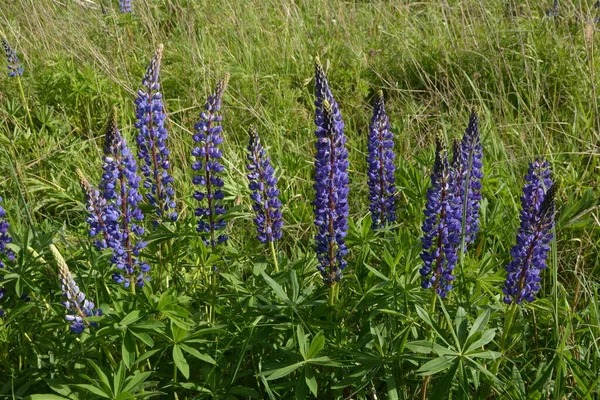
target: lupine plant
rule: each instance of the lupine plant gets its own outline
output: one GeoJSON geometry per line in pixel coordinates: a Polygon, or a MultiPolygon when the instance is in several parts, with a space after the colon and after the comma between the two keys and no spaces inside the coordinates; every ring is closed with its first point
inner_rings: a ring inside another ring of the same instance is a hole
{"type": "Polygon", "coordinates": [[[159,220],[165,216],[173,221],[177,218],[176,205],[173,200],[174,192],[172,184],[174,179],[170,174],[169,151],[166,145],[168,134],[165,124],[166,115],[160,89],[159,77],[164,45],[160,44],[153,57],[142,81],[143,88],[138,91],[138,95],[135,101],[137,121],[135,125],[139,132],[137,139],[138,152],[137,156],[140,161],[140,170],[144,177],[144,187],[147,191],[145,196],[154,208],[159,220]]]}
{"type": "Polygon", "coordinates": [[[438,134],[436,141],[435,161],[431,177],[431,186],[427,192],[427,200],[424,213],[425,219],[422,228],[423,232],[422,243],[423,249],[421,256],[424,264],[420,271],[422,278],[422,287],[426,289],[432,288],[441,298],[445,298],[448,292],[452,288],[455,277],[453,273],[457,260],[457,248],[460,241],[460,204],[457,198],[457,182],[453,179],[453,175],[448,162],[447,153],[442,137],[438,134]]]}
{"type": "Polygon", "coordinates": [[[22,67],[19,59],[16,53],[12,48],[6,39],[7,38],[2,38],[2,44],[6,55],[8,67],[8,76],[11,77],[22,76],[23,72],[23,68],[22,67]]]}
{"type": "Polygon", "coordinates": [[[480,139],[478,115],[474,109],[470,114],[469,122],[461,141],[455,143],[453,155],[453,159],[451,165],[458,192],[457,197],[461,214],[461,238],[465,238],[462,251],[466,251],[467,246],[474,242],[479,228],[479,210],[482,197],[481,192],[481,181],[483,177],[483,153],[480,139]]]}
{"type": "Polygon", "coordinates": [[[191,166],[195,174],[192,181],[194,185],[198,185],[199,189],[194,192],[194,198],[200,202],[206,201],[206,206],[200,206],[194,211],[198,218],[197,230],[206,245],[214,247],[218,244],[225,242],[228,238],[226,234],[216,232],[227,226],[223,216],[226,212],[225,207],[221,204],[224,197],[222,187],[224,183],[220,175],[225,167],[221,164],[222,152],[220,146],[223,141],[222,128],[221,123],[222,119],[221,108],[222,98],[230,76],[226,74],[226,77],[218,82],[214,92],[208,98],[200,115],[200,120],[195,126],[196,131],[193,137],[196,147],[191,151],[195,161],[191,166]]]}
{"type": "Polygon", "coordinates": [[[87,317],[102,316],[102,309],[95,309],[95,304],[87,299],[85,295],[79,288],[74,280],[66,262],[56,247],[51,243],[49,247],[59,267],[59,275],[64,299],[63,304],[67,309],[65,320],[70,323],[70,330],[76,334],[80,334],[84,331],[86,326],[97,327],[97,323],[85,321],[87,317]]]}
{"type": "MultiPolygon", "coordinates": [[[[348,200],[349,185],[348,170],[348,152],[345,145],[344,125],[341,113],[329,87],[325,72],[318,57],[315,64],[315,116],[316,134],[315,177],[314,189],[316,193],[314,202],[315,224],[317,228],[316,243],[316,252],[319,263],[318,267],[324,282],[332,288],[342,277],[342,272],[347,265],[344,257],[349,253],[345,240],[348,229],[348,215],[349,211],[348,200]]],[[[332,290],[330,294],[330,302],[334,301],[336,293],[332,290]]]]}
{"type": "Polygon", "coordinates": [[[121,12],[124,13],[130,13],[133,11],[132,8],[132,0],[119,0],[119,7],[121,12]]]}
{"type": "Polygon", "coordinates": [[[275,175],[275,171],[271,165],[271,161],[262,145],[256,128],[252,127],[249,131],[249,139],[247,160],[248,160],[247,168],[249,172],[247,176],[249,180],[249,188],[252,192],[251,197],[254,203],[252,207],[256,214],[254,219],[257,229],[257,239],[262,243],[269,243],[273,254],[274,265],[276,273],[278,270],[278,264],[274,246],[274,242],[282,237],[281,229],[283,225],[281,209],[281,203],[278,197],[279,191],[276,186],[278,181],[275,175]]]}
{"type": "Polygon", "coordinates": [[[144,229],[141,224],[145,216],[139,207],[142,197],[138,191],[140,178],[137,174],[137,167],[136,162],[118,128],[117,121],[117,111],[114,107],[105,138],[103,175],[100,188],[106,201],[105,214],[105,231],[107,235],[107,245],[112,251],[111,261],[119,271],[113,274],[113,279],[118,283],[135,290],[135,286],[143,286],[145,280],[150,278],[147,274],[151,268],[148,264],[139,260],[140,251],[147,245],[141,238],[144,233],[144,229]]]}
{"type": "Polygon", "coordinates": [[[554,226],[555,200],[557,185],[552,183],[550,166],[547,161],[537,159],[530,164],[525,180],[521,202],[520,226],[517,235],[516,244],[511,250],[512,261],[506,266],[507,276],[503,290],[505,296],[503,301],[508,304],[514,303],[519,304],[524,300],[530,302],[535,301],[535,295],[540,289],[541,271],[547,268],[546,260],[550,249],[549,244],[553,237],[552,229],[554,226]]]}
{"type": "Polygon", "coordinates": [[[368,140],[367,171],[368,178],[370,209],[373,229],[382,228],[388,223],[396,221],[396,209],[395,200],[396,196],[395,177],[395,161],[393,134],[390,127],[389,119],[385,111],[383,92],[379,90],[373,109],[373,114],[369,128],[368,140]]]}

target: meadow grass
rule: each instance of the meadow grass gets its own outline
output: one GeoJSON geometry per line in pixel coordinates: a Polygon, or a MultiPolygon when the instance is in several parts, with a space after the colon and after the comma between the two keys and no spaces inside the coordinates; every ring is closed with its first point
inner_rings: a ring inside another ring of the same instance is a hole
{"type": "Polygon", "coordinates": [[[0,193],[10,221],[18,268],[4,277],[13,293],[0,301],[7,313],[0,325],[0,395],[19,398],[38,393],[53,393],[69,398],[94,398],[91,386],[111,397],[155,394],[170,398],[458,398],[597,398],[600,388],[599,250],[600,242],[600,118],[596,85],[598,72],[596,10],[590,1],[561,2],[558,17],[545,16],[552,2],[510,1],[215,1],[167,0],[133,3],[134,13],[120,14],[116,1],[97,0],[85,8],[72,0],[19,1],[0,7],[0,33],[15,47],[25,70],[21,82],[26,100],[22,100],[17,80],[0,75],[0,193]],[[170,157],[180,219],[149,234],[145,260],[154,266],[151,283],[136,297],[113,284],[107,255],[96,251],[86,235],[85,211],[75,169],[79,167],[92,183],[100,182],[104,128],[112,106],[118,106],[121,131],[133,148],[136,132],[134,99],[151,55],[161,42],[165,46],[160,79],[168,118],[170,157]],[[449,141],[462,136],[472,107],[479,111],[485,170],[480,233],[456,273],[464,288],[430,310],[432,294],[420,288],[420,235],[437,131],[449,141]],[[314,56],[320,56],[345,122],[350,166],[350,252],[337,304],[329,307],[313,251],[314,56]],[[550,161],[554,179],[560,184],[553,251],[536,301],[512,310],[502,303],[502,288],[519,219],[521,187],[528,163],[538,156],[550,161]],[[204,246],[196,233],[190,168],[193,129],[207,96],[226,73],[231,75],[223,106],[223,159],[229,242],[217,255],[204,246]],[[367,135],[372,103],[379,89],[383,91],[396,142],[397,224],[377,233],[370,229],[366,164],[367,135]],[[257,127],[278,176],[285,225],[276,249],[280,272],[273,273],[271,249],[256,240],[245,167],[249,126],[257,127]],[[78,337],[67,331],[51,245],[54,241],[85,292],[106,312],[98,328],[78,337]],[[219,264],[218,285],[209,285],[212,264],[219,264]]]}

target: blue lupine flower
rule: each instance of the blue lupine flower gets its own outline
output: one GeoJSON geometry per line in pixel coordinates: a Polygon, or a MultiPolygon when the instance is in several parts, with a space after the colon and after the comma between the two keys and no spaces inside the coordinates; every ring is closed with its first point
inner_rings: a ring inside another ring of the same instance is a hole
{"type": "Polygon", "coordinates": [[[15,51],[11,47],[6,39],[2,37],[2,44],[4,48],[6,55],[8,66],[8,77],[22,76],[23,72],[23,69],[17,56],[15,51]]]}
{"type": "Polygon", "coordinates": [[[421,255],[424,264],[420,271],[423,278],[422,287],[426,289],[431,287],[441,298],[445,298],[448,291],[452,289],[452,283],[455,278],[453,274],[457,259],[457,252],[460,241],[460,205],[456,197],[457,189],[448,164],[447,153],[442,139],[439,135],[436,139],[436,151],[434,168],[431,174],[431,186],[427,192],[427,200],[424,213],[426,217],[422,226],[423,234],[422,241],[423,251],[421,255]]]}
{"type": "Polygon", "coordinates": [[[119,7],[121,12],[124,13],[128,13],[132,12],[132,0],[119,0],[119,7]]]}
{"type": "Polygon", "coordinates": [[[217,83],[214,93],[209,96],[200,115],[200,120],[195,126],[196,131],[192,138],[198,145],[191,151],[196,160],[192,165],[192,170],[198,174],[193,177],[193,184],[202,186],[194,192],[194,198],[200,202],[206,201],[206,207],[201,206],[196,209],[195,215],[199,217],[197,229],[206,245],[215,246],[228,240],[227,235],[221,234],[216,237],[216,231],[225,227],[226,223],[223,218],[226,211],[222,204],[224,194],[221,189],[224,183],[219,174],[223,173],[224,167],[219,160],[223,157],[220,146],[223,141],[221,121],[222,117],[220,110],[223,95],[228,83],[229,75],[217,83]]]}
{"type": "Polygon", "coordinates": [[[91,185],[80,169],[76,169],[76,172],[79,178],[81,187],[84,193],[84,198],[86,205],[86,209],[88,212],[88,216],[86,220],[89,226],[89,233],[90,237],[95,238],[94,244],[99,250],[107,248],[108,238],[109,240],[108,233],[106,226],[106,200],[103,196],[100,191],[91,185]]]}
{"type": "Polygon", "coordinates": [[[367,173],[368,177],[370,208],[372,219],[372,228],[375,229],[384,227],[386,223],[396,221],[395,191],[396,193],[395,180],[394,148],[393,135],[390,128],[389,119],[385,111],[383,93],[379,91],[378,96],[375,102],[368,137],[368,153],[367,157],[368,169],[367,173]]]}
{"type": "Polygon", "coordinates": [[[452,166],[457,182],[458,194],[458,200],[460,203],[462,233],[465,237],[465,251],[466,246],[474,242],[479,228],[479,210],[482,197],[481,192],[481,181],[483,177],[483,154],[478,125],[478,115],[474,109],[470,116],[469,122],[462,139],[459,143],[455,142],[452,166]]]}
{"type": "Polygon", "coordinates": [[[329,285],[333,285],[341,279],[343,270],[347,265],[344,258],[348,252],[345,240],[348,229],[348,215],[349,211],[348,200],[348,153],[345,146],[344,125],[338,105],[332,94],[327,81],[326,75],[320,62],[317,57],[315,65],[316,72],[315,77],[316,110],[315,119],[317,141],[315,145],[317,151],[315,157],[315,182],[313,186],[316,192],[314,201],[315,223],[318,231],[316,237],[316,251],[319,264],[317,268],[321,273],[324,282],[329,285]]]}
{"type": "MultiPolygon", "coordinates": [[[[85,298],[85,294],[81,291],[75,282],[67,265],[62,256],[52,243],[50,249],[54,256],[59,267],[59,275],[64,299],[63,304],[67,309],[66,321],[71,324],[70,329],[74,334],[81,334],[85,329],[85,317],[102,316],[102,309],[95,309],[95,304],[85,298]]],[[[97,327],[97,323],[88,323],[90,326],[97,327]]]]}
{"type": "Polygon", "coordinates": [[[174,179],[169,173],[170,164],[168,159],[169,153],[165,143],[168,138],[167,130],[164,125],[166,116],[160,90],[159,75],[163,50],[162,43],[157,49],[153,57],[142,82],[143,88],[138,91],[138,96],[135,101],[137,120],[135,124],[139,131],[137,138],[138,152],[137,156],[140,160],[140,169],[144,177],[144,187],[151,190],[145,196],[154,207],[158,217],[162,218],[164,213],[172,220],[177,219],[177,214],[174,210],[176,205],[173,200],[174,192],[172,184],[174,179]]]}
{"type": "MultiPolygon", "coordinates": [[[[0,204],[0,254],[4,255],[9,261],[14,261],[15,256],[13,251],[7,248],[6,245],[12,242],[12,238],[9,236],[8,231],[10,226],[7,220],[5,219],[6,215],[4,208],[0,204]]],[[[3,262],[1,257],[0,259],[0,268],[4,268],[5,264],[3,262]]],[[[2,202],[2,198],[0,195],[0,203],[2,202]]]]}
{"type": "Polygon", "coordinates": [[[250,162],[247,165],[248,170],[249,188],[252,191],[251,198],[254,202],[253,209],[257,214],[254,220],[256,224],[258,233],[257,238],[262,243],[272,242],[281,238],[283,222],[282,223],[281,203],[278,197],[280,193],[276,186],[278,181],[274,174],[274,169],[272,168],[270,160],[261,144],[256,128],[251,128],[249,132],[250,136],[249,140],[247,160],[250,162]]]}
{"type": "Polygon", "coordinates": [[[549,244],[553,237],[552,229],[554,225],[555,207],[555,197],[558,186],[552,183],[549,162],[541,160],[536,160],[530,164],[528,172],[525,178],[525,182],[521,199],[522,209],[520,216],[520,227],[517,234],[516,244],[511,250],[512,261],[506,266],[507,276],[503,290],[505,295],[504,302],[508,304],[515,302],[519,304],[524,300],[531,302],[535,300],[535,295],[540,289],[540,272],[547,267],[546,261],[550,248],[549,244]]]}
{"type": "Polygon", "coordinates": [[[111,261],[121,271],[113,273],[113,279],[128,288],[133,280],[139,286],[143,286],[145,279],[150,279],[147,275],[150,269],[149,265],[139,260],[140,250],[146,246],[145,242],[139,239],[144,233],[144,228],[140,225],[144,218],[143,214],[138,205],[142,198],[138,191],[140,178],[137,174],[136,162],[118,128],[116,111],[116,107],[109,123],[105,140],[104,171],[100,188],[107,203],[104,212],[104,217],[107,246],[112,249],[113,254],[111,261]]]}

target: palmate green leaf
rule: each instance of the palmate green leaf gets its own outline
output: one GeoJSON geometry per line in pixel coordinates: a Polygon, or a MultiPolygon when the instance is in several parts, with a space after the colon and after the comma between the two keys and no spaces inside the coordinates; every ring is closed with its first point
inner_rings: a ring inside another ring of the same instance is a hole
{"type": "Polygon", "coordinates": [[[133,365],[136,357],[135,340],[132,335],[127,329],[124,333],[121,349],[122,353],[122,358],[125,363],[126,367],[129,368],[133,365]]]}
{"type": "MultiPolygon", "coordinates": [[[[445,337],[446,335],[442,332],[440,331],[438,326],[432,321],[427,311],[426,311],[418,305],[415,305],[415,307],[416,311],[419,316],[437,335],[437,337],[441,339],[447,346],[451,346],[449,342],[447,341],[445,337]]],[[[452,333],[454,334],[453,330],[452,333]]]]}
{"type": "Polygon", "coordinates": [[[263,271],[261,275],[265,281],[271,288],[275,293],[278,298],[283,302],[288,305],[292,305],[291,301],[283,289],[283,287],[269,276],[263,271]]]}
{"type": "Polygon", "coordinates": [[[108,398],[109,400],[112,396],[111,392],[108,394],[103,391],[97,387],[89,384],[75,384],[71,386],[73,386],[84,390],[88,392],[99,396],[103,398],[108,398]]]}
{"type": "Polygon", "coordinates": [[[469,332],[469,338],[473,336],[476,332],[482,331],[488,323],[490,318],[491,313],[489,309],[487,309],[482,313],[480,314],[474,322],[469,332]]]}
{"type": "Polygon", "coordinates": [[[467,326],[467,316],[465,311],[463,307],[458,307],[455,317],[455,323],[457,339],[457,346],[459,349],[463,349],[466,340],[468,335],[467,326]]]}
{"type": "Polygon", "coordinates": [[[318,396],[318,387],[317,380],[313,373],[312,369],[308,366],[305,366],[304,371],[304,379],[307,386],[311,393],[316,397],[318,396]]]}
{"type": "Polygon", "coordinates": [[[502,353],[494,351],[490,351],[489,350],[485,351],[480,351],[469,353],[466,355],[471,358],[475,358],[488,359],[495,360],[501,357],[502,353]]]}
{"type": "Polygon", "coordinates": [[[139,339],[145,344],[149,347],[154,347],[154,342],[151,336],[148,334],[144,332],[136,332],[135,328],[128,329],[131,334],[139,339]]]}
{"type": "Polygon", "coordinates": [[[128,392],[133,393],[137,391],[139,386],[153,373],[149,371],[145,371],[147,372],[142,372],[128,377],[125,383],[125,387],[123,389],[124,392],[128,392]]]}
{"type": "Polygon", "coordinates": [[[103,391],[112,395],[112,391],[111,384],[107,375],[102,370],[95,362],[91,360],[87,360],[88,364],[92,366],[92,367],[96,373],[96,376],[101,379],[100,380],[99,382],[90,378],[89,380],[98,384],[100,384],[100,386],[103,391]]]}
{"type": "Polygon", "coordinates": [[[304,361],[293,364],[284,367],[269,371],[266,371],[262,373],[266,378],[267,381],[275,380],[286,376],[290,374],[299,368],[306,364],[304,361]]]}
{"type": "Polygon", "coordinates": [[[176,366],[186,379],[189,379],[189,365],[186,360],[179,345],[175,344],[173,347],[172,354],[174,362],[176,366]]]}
{"type": "Polygon", "coordinates": [[[300,353],[305,360],[308,358],[308,342],[303,328],[302,325],[298,325],[296,329],[296,334],[298,342],[298,345],[300,353]]]}
{"type": "Polygon", "coordinates": [[[434,352],[440,356],[451,355],[457,355],[457,352],[444,347],[436,343],[428,341],[416,341],[412,342],[406,343],[405,347],[415,352],[419,353],[428,354],[434,352]]]}
{"type": "Polygon", "coordinates": [[[431,394],[431,399],[444,399],[449,398],[450,391],[457,371],[458,371],[460,360],[457,359],[453,364],[450,370],[442,377],[437,380],[433,390],[431,394]]]}
{"type": "Polygon", "coordinates": [[[196,358],[200,360],[208,363],[214,365],[216,364],[216,361],[209,355],[200,353],[199,351],[184,343],[179,343],[178,346],[183,350],[196,358]]]}
{"type": "Polygon", "coordinates": [[[132,324],[137,321],[141,318],[141,311],[139,310],[136,310],[132,311],[121,320],[119,324],[125,327],[132,324]]]}
{"type": "Polygon", "coordinates": [[[322,350],[323,350],[325,343],[325,338],[322,331],[321,331],[314,337],[310,345],[307,356],[307,359],[311,359],[315,357],[322,350]]]}
{"type": "Polygon", "coordinates": [[[495,329],[490,329],[481,333],[477,333],[477,336],[481,336],[469,345],[465,352],[466,353],[470,353],[471,351],[475,351],[486,345],[494,339],[495,335],[495,329]]]}
{"type": "Polygon", "coordinates": [[[439,357],[429,361],[420,367],[416,372],[423,376],[427,376],[435,374],[444,370],[448,368],[457,357],[439,357]]]}

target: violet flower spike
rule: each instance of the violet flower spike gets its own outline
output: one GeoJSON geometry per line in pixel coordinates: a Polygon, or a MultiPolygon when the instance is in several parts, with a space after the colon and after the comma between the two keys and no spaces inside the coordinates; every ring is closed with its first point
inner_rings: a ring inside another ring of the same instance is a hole
{"type": "Polygon", "coordinates": [[[106,216],[105,212],[106,208],[106,200],[102,195],[100,191],[91,185],[81,170],[77,168],[76,171],[80,181],[80,185],[84,194],[85,207],[88,212],[88,216],[86,220],[89,226],[89,232],[90,237],[95,238],[94,244],[99,250],[107,248],[108,239],[108,233],[105,222],[106,216]]]}
{"type": "Polygon", "coordinates": [[[23,69],[21,65],[20,61],[15,52],[10,45],[6,39],[7,38],[2,38],[2,44],[6,55],[8,67],[8,76],[11,77],[22,76],[23,72],[23,69]]]}
{"type": "Polygon", "coordinates": [[[200,120],[195,126],[195,133],[192,138],[197,145],[191,152],[195,160],[191,168],[196,174],[191,182],[198,187],[193,196],[196,200],[202,203],[206,200],[206,206],[200,205],[195,211],[195,215],[200,218],[196,229],[205,244],[214,247],[218,244],[225,242],[228,238],[226,234],[217,234],[218,231],[227,225],[222,216],[227,212],[222,203],[224,196],[222,189],[224,183],[220,175],[224,171],[224,167],[221,163],[222,153],[220,146],[223,141],[221,121],[223,116],[220,111],[223,95],[229,81],[229,73],[217,85],[214,93],[209,96],[202,112],[200,114],[200,120]]]}
{"type": "Polygon", "coordinates": [[[396,193],[395,180],[394,147],[393,134],[390,127],[389,119],[385,112],[383,92],[379,90],[373,109],[373,114],[369,128],[368,141],[368,152],[367,159],[368,169],[367,173],[368,177],[370,208],[373,229],[383,228],[386,224],[396,221],[396,214],[395,197],[396,193]]]}
{"type": "Polygon", "coordinates": [[[157,49],[142,81],[143,88],[138,91],[138,95],[135,101],[136,107],[136,121],[135,125],[139,132],[137,139],[138,152],[137,156],[140,161],[140,169],[144,177],[144,188],[149,189],[145,196],[154,208],[159,219],[163,219],[164,215],[173,221],[177,219],[176,205],[174,201],[173,177],[169,174],[170,165],[168,157],[170,153],[166,146],[168,134],[165,124],[166,115],[160,89],[159,77],[163,48],[162,43],[157,49]]]}
{"type": "Polygon", "coordinates": [[[483,173],[483,153],[479,131],[479,117],[474,109],[470,116],[469,122],[462,139],[459,143],[455,142],[452,163],[453,172],[457,181],[458,199],[460,203],[461,217],[461,237],[464,236],[465,242],[464,251],[466,251],[468,245],[472,244],[475,240],[479,227],[479,211],[482,197],[481,193],[483,173]]]}
{"type": "MultiPolygon", "coordinates": [[[[4,208],[0,204],[0,254],[4,255],[9,261],[13,262],[15,258],[14,252],[8,248],[7,249],[7,244],[11,243],[12,239],[8,233],[10,226],[6,218],[6,212],[4,208]]],[[[4,268],[6,266],[0,257],[0,268],[4,268]]],[[[2,202],[2,198],[0,195],[0,203],[2,202]]]]}
{"type": "Polygon", "coordinates": [[[149,265],[139,260],[140,251],[146,246],[145,242],[139,239],[144,233],[144,228],[140,225],[144,218],[143,214],[138,205],[142,198],[138,191],[140,178],[137,174],[136,162],[118,128],[117,123],[117,112],[115,107],[106,135],[103,178],[100,186],[107,204],[105,208],[105,224],[107,235],[107,246],[112,249],[113,254],[111,261],[121,271],[113,273],[113,279],[118,283],[128,287],[134,282],[140,287],[144,286],[144,281],[149,279],[147,274],[150,269],[149,265]]]}
{"type": "Polygon", "coordinates": [[[132,8],[132,0],[119,0],[119,7],[121,12],[124,13],[130,13],[133,11],[132,8]]]}
{"type": "Polygon", "coordinates": [[[252,191],[251,198],[254,202],[252,209],[257,213],[254,221],[257,227],[257,239],[262,243],[272,242],[281,238],[282,233],[281,230],[283,224],[282,220],[281,203],[278,197],[280,193],[276,186],[278,181],[274,174],[274,169],[272,168],[270,160],[261,144],[256,128],[252,127],[249,131],[249,140],[247,160],[248,160],[247,168],[249,172],[247,176],[249,180],[249,189],[252,191]]]}
{"type": "Polygon", "coordinates": [[[345,146],[344,125],[338,105],[331,93],[323,67],[317,57],[315,67],[316,72],[315,77],[316,110],[315,119],[317,141],[315,145],[316,149],[315,162],[315,182],[313,186],[315,190],[314,210],[317,233],[315,239],[316,244],[315,249],[319,263],[318,268],[325,283],[329,285],[335,285],[342,277],[342,272],[348,264],[344,258],[348,252],[345,240],[348,229],[348,215],[349,211],[348,200],[348,153],[345,146]]]}
{"type": "Polygon", "coordinates": [[[431,174],[431,186],[427,192],[427,200],[424,212],[426,218],[423,223],[422,251],[421,257],[425,265],[419,270],[423,278],[422,287],[426,289],[431,288],[442,298],[446,297],[448,291],[452,289],[452,283],[455,279],[453,272],[458,258],[457,252],[460,241],[460,205],[456,198],[456,183],[453,179],[448,163],[447,154],[442,138],[439,134],[436,139],[436,151],[434,168],[431,174]]]}
{"type": "Polygon", "coordinates": [[[555,200],[558,184],[552,184],[550,177],[551,172],[547,161],[536,160],[530,164],[528,172],[525,178],[525,182],[521,199],[522,209],[520,216],[520,226],[517,234],[516,243],[511,250],[512,261],[506,266],[507,276],[503,290],[505,296],[503,301],[508,304],[514,303],[519,304],[524,300],[530,302],[535,301],[535,295],[540,289],[541,271],[547,267],[546,261],[550,248],[550,243],[553,238],[553,233],[555,210],[555,200]]]}
{"type": "Polygon", "coordinates": [[[99,326],[94,322],[86,322],[85,317],[102,316],[102,309],[95,309],[95,304],[87,299],[85,295],[79,288],[75,282],[69,269],[63,257],[55,246],[51,243],[50,249],[59,267],[59,275],[64,299],[63,304],[67,309],[67,314],[64,319],[71,324],[70,329],[74,334],[81,334],[85,329],[86,325],[94,327],[99,326]]]}

